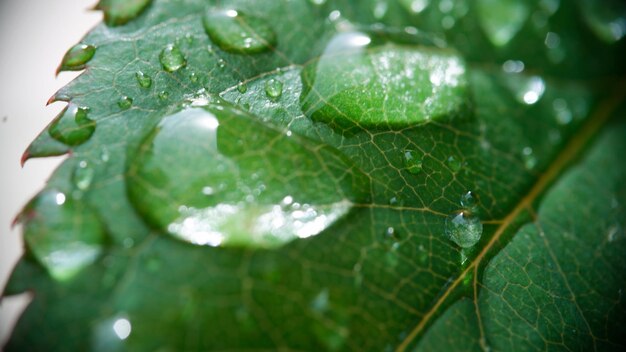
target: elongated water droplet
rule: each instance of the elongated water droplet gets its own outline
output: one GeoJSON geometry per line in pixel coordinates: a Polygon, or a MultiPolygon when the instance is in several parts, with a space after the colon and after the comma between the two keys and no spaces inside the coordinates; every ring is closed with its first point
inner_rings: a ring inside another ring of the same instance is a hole
{"type": "Polygon", "coordinates": [[[151,2],[151,0],[100,0],[96,7],[104,12],[104,19],[106,24],[110,26],[119,26],[127,23],[141,14],[148,6],[151,2]]]}
{"type": "Polygon", "coordinates": [[[462,163],[458,158],[454,156],[450,156],[446,161],[446,163],[449,169],[454,173],[459,172],[462,166],[462,163]]]}
{"type": "Polygon", "coordinates": [[[210,105],[203,108],[190,108],[165,118],[145,140],[129,163],[127,182],[131,202],[148,222],[175,237],[193,244],[215,246],[276,247],[298,238],[315,236],[350,212],[354,202],[367,198],[367,180],[363,174],[337,155],[335,150],[295,136],[288,137],[280,132],[267,127],[256,118],[227,106],[210,105]],[[316,189],[306,186],[312,179],[316,179],[316,189]],[[246,143],[237,143],[246,135],[246,143]]]}
{"type": "Polygon", "coordinates": [[[379,45],[386,42],[377,36],[372,36],[362,32],[347,32],[339,34],[330,41],[320,59],[307,64],[302,71],[303,90],[300,103],[305,114],[314,120],[328,123],[335,127],[348,128],[355,126],[368,127],[397,128],[409,126],[430,120],[460,115],[469,101],[468,96],[465,64],[461,58],[453,52],[435,48],[389,44],[379,45]],[[394,106],[394,113],[389,113],[383,109],[394,106]]]}
{"type": "Polygon", "coordinates": [[[503,46],[509,43],[514,36],[520,31],[529,16],[530,12],[528,4],[525,0],[477,0],[477,6],[478,14],[482,28],[489,39],[495,46],[503,46]]]}
{"type": "Polygon", "coordinates": [[[446,219],[445,230],[447,237],[459,246],[463,248],[468,248],[474,246],[480,240],[483,230],[483,226],[479,218],[466,211],[462,211],[452,215],[446,219]]]}
{"type": "Polygon", "coordinates": [[[168,72],[174,72],[186,66],[186,60],[184,56],[178,47],[174,44],[168,44],[161,52],[160,57],[159,55],[160,62],[164,70],[168,72]]]}
{"type": "Polygon", "coordinates": [[[85,68],[86,63],[90,61],[95,54],[96,48],[92,45],[91,45],[81,43],[74,46],[67,51],[62,60],[61,64],[57,70],[57,72],[64,71],[72,71],[81,70],[85,68]]]}
{"type": "Polygon", "coordinates": [[[211,10],[203,17],[203,24],[206,32],[211,40],[224,51],[242,54],[251,54],[264,52],[276,45],[276,35],[270,25],[265,20],[258,17],[250,16],[233,9],[227,10],[211,10]]]}
{"type": "Polygon", "coordinates": [[[140,87],[144,88],[148,88],[151,87],[152,83],[152,78],[148,75],[141,71],[137,71],[135,75],[135,76],[140,87]]]}
{"type": "Polygon", "coordinates": [[[96,215],[84,204],[80,204],[59,191],[51,190],[45,190],[29,202],[19,217],[19,221],[24,224],[24,238],[30,253],[45,267],[52,277],[58,280],[69,280],[85,267],[94,262],[102,252],[105,239],[105,233],[102,225],[96,215]]]}
{"type": "Polygon", "coordinates": [[[422,169],[422,163],[423,165],[422,157],[421,153],[411,150],[405,150],[404,155],[404,160],[405,168],[409,173],[416,174],[420,173],[422,169]]]}
{"type": "Polygon", "coordinates": [[[283,87],[283,83],[279,80],[275,79],[271,79],[265,82],[265,90],[266,94],[269,98],[273,100],[277,100],[282,94],[283,87]]]}
{"type": "Polygon", "coordinates": [[[91,184],[95,174],[94,169],[89,166],[88,162],[83,160],[78,163],[76,167],[72,176],[73,181],[75,185],[79,190],[84,191],[88,189],[91,184]]]}
{"type": "Polygon", "coordinates": [[[55,139],[67,145],[72,146],[80,145],[88,140],[94,132],[96,128],[96,122],[88,118],[88,113],[89,109],[84,107],[79,107],[73,104],[70,104],[58,115],[49,127],[49,134],[55,139]]]}
{"type": "Polygon", "coordinates": [[[120,108],[124,110],[128,109],[132,106],[133,102],[133,99],[127,96],[122,96],[118,101],[118,103],[117,103],[120,108]]]}

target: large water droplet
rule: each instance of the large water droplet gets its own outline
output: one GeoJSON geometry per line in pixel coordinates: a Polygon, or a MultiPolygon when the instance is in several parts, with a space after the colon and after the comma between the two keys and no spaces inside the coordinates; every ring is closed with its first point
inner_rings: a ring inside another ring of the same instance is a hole
{"type": "Polygon", "coordinates": [[[477,7],[480,23],[485,33],[491,42],[497,46],[503,46],[509,43],[514,36],[521,30],[530,13],[528,2],[524,0],[477,0],[477,7]]]}
{"type": "Polygon", "coordinates": [[[80,107],[73,104],[69,104],[55,119],[49,127],[49,134],[55,139],[67,145],[72,146],[80,145],[88,140],[94,132],[96,128],[96,122],[88,118],[88,108],[80,107]]]}
{"type": "Polygon", "coordinates": [[[107,25],[112,26],[117,26],[125,24],[135,18],[145,10],[151,2],[151,0],[100,0],[96,7],[104,12],[104,18],[107,25]]]}
{"type": "Polygon", "coordinates": [[[210,39],[224,51],[242,54],[249,54],[265,52],[276,45],[276,35],[268,22],[263,19],[256,17],[247,15],[237,10],[229,9],[231,10],[211,10],[204,16],[203,21],[204,28],[210,39]]]}
{"type": "Polygon", "coordinates": [[[81,43],[74,46],[67,51],[62,60],[61,64],[57,70],[57,72],[64,71],[70,71],[81,70],[85,68],[86,63],[90,61],[96,52],[96,48],[92,45],[91,45],[81,43]]]}
{"type": "Polygon", "coordinates": [[[271,79],[265,82],[265,91],[267,96],[272,100],[277,100],[282,95],[283,87],[283,83],[279,80],[275,79],[271,79]]]}
{"type": "Polygon", "coordinates": [[[95,213],[90,210],[85,204],[79,204],[59,191],[51,190],[46,190],[30,201],[18,218],[24,225],[24,238],[30,252],[48,271],[52,277],[58,280],[66,280],[72,278],[85,267],[94,262],[102,252],[105,239],[105,233],[102,225],[95,213]]]}
{"type": "Polygon", "coordinates": [[[317,235],[349,212],[353,203],[367,197],[367,178],[331,147],[318,145],[293,135],[289,138],[281,132],[267,127],[256,118],[227,106],[211,105],[205,108],[190,108],[165,118],[146,139],[130,161],[127,179],[128,190],[132,203],[148,222],[175,237],[199,245],[222,246],[275,247],[296,239],[317,235]]]}
{"type": "Polygon", "coordinates": [[[468,248],[474,246],[480,240],[483,230],[483,226],[479,218],[466,211],[462,211],[452,215],[446,219],[445,230],[447,237],[459,246],[463,248],[468,248]]]}
{"type": "Polygon", "coordinates": [[[416,151],[410,150],[405,150],[404,155],[404,159],[405,169],[410,173],[414,174],[418,174],[422,170],[422,166],[423,162],[421,153],[416,151]]]}
{"type": "Polygon", "coordinates": [[[137,71],[135,75],[135,76],[140,87],[144,88],[148,88],[151,87],[152,83],[152,78],[148,75],[141,71],[137,71]]]}
{"type": "Polygon", "coordinates": [[[621,0],[607,0],[603,1],[591,0],[583,0],[578,2],[581,6],[581,13],[588,25],[598,37],[608,43],[613,43],[618,41],[626,35],[626,3],[621,0]]]}
{"type": "Polygon", "coordinates": [[[168,44],[161,52],[160,57],[159,55],[160,62],[164,70],[168,72],[174,72],[186,66],[186,60],[184,56],[178,47],[174,44],[168,44]]]}
{"type": "Polygon", "coordinates": [[[75,185],[79,190],[83,191],[87,190],[90,186],[93,180],[95,173],[93,168],[89,166],[88,162],[83,160],[79,162],[74,170],[72,177],[73,181],[75,185]]]}
{"type": "Polygon", "coordinates": [[[373,45],[381,41],[378,37],[359,32],[346,32],[339,34],[330,41],[320,59],[307,64],[302,71],[303,91],[301,98],[302,109],[311,119],[328,123],[334,126],[346,128],[355,126],[368,127],[396,128],[414,125],[428,120],[455,116],[461,113],[468,102],[467,80],[465,64],[461,58],[451,51],[423,46],[408,46],[391,44],[373,45]]]}

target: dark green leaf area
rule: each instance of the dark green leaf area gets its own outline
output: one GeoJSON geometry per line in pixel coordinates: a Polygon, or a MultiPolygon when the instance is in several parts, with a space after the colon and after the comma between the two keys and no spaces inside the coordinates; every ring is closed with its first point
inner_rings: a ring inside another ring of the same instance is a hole
{"type": "Polygon", "coordinates": [[[102,252],[106,240],[103,226],[95,213],[79,201],[75,201],[64,193],[54,190],[49,190],[41,193],[26,206],[18,219],[24,226],[24,239],[30,252],[49,272],[51,276],[60,281],[66,281],[76,275],[80,270],[96,261],[102,252]]]}
{"type": "Polygon", "coordinates": [[[304,238],[316,235],[347,214],[355,203],[368,202],[369,179],[332,148],[269,127],[250,115],[227,106],[218,105],[207,108],[189,108],[164,118],[141,145],[138,153],[129,160],[128,187],[130,199],[142,215],[161,230],[189,242],[200,245],[223,246],[275,247],[297,238],[304,238]]]}

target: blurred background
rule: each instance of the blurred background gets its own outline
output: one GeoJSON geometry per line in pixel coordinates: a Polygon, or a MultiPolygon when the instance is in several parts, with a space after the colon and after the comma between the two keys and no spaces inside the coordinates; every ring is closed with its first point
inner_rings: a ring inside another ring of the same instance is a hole
{"type": "MultiPolygon", "coordinates": [[[[27,146],[65,105],[62,101],[46,107],[46,102],[51,95],[75,77],[79,73],[62,73],[56,79],[54,73],[66,50],[81,39],[87,31],[97,24],[102,18],[101,13],[87,10],[95,5],[96,0],[0,0],[0,212],[0,290],[4,287],[13,267],[23,252],[20,227],[11,228],[11,222],[24,204],[41,189],[56,166],[62,161],[63,157],[29,160],[24,167],[20,167],[20,158],[27,146]]],[[[18,316],[29,301],[29,296],[25,294],[0,301],[0,348],[6,341],[18,316]]]]}

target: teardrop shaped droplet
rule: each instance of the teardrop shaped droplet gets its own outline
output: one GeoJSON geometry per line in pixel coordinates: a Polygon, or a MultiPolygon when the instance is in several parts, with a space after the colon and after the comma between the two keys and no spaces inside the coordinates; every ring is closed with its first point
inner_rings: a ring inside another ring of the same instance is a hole
{"type": "Polygon", "coordinates": [[[118,101],[118,103],[117,103],[120,108],[124,110],[128,109],[132,106],[133,102],[133,99],[127,96],[122,96],[118,101]]]}
{"type": "Polygon", "coordinates": [[[265,91],[267,96],[272,100],[277,100],[282,94],[283,89],[283,85],[282,81],[273,78],[266,81],[265,86],[265,91]]]}
{"type": "Polygon", "coordinates": [[[483,230],[483,226],[479,218],[466,211],[462,211],[451,215],[447,220],[446,218],[445,230],[447,237],[459,246],[463,248],[468,248],[473,246],[478,243],[482,235],[483,230]]]}
{"type": "Polygon", "coordinates": [[[140,87],[145,88],[150,88],[152,84],[152,78],[148,75],[141,71],[137,71],[135,75],[135,76],[140,87]]]}
{"type": "Polygon", "coordinates": [[[94,262],[102,252],[105,240],[105,231],[96,214],[84,204],[80,204],[68,197],[64,193],[54,190],[45,190],[29,202],[18,218],[20,222],[24,224],[24,238],[29,251],[47,270],[53,278],[60,281],[67,280],[73,277],[84,268],[94,262]]]}
{"type": "Polygon", "coordinates": [[[210,39],[221,49],[227,52],[242,54],[251,54],[264,52],[269,50],[276,45],[276,34],[267,21],[258,17],[250,16],[233,9],[227,10],[211,10],[203,17],[203,24],[206,32],[210,39]]]}
{"type": "Polygon", "coordinates": [[[468,210],[473,213],[476,213],[478,209],[478,203],[479,203],[477,195],[473,192],[472,191],[468,191],[462,195],[460,200],[460,204],[464,209],[468,210]]]}
{"type": "Polygon", "coordinates": [[[88,118],[89,109],[84,107],[80,107],[73,104],[69,104],[55,119],[49,127],[49,134],[55,139],[67,145],[72,146],[80,145],[88,140],[92,135],[96,128],[96,122],[88,118]]]}
{"type": "Polygon", "coordinates": [[[526,0],[477,0],[477,7],[479,22],[489,40],[496,46],[504,46],[509,43],[514,36],[520,31],[530,14],[530,9],[526,0]]]}
{"type": "Polygon", "coordinates": [[[85,68],[86,63],[90,61],[95,54],[96,50],[95,46],[81,43],[74,46],[67,51],[62,60],[61,64],[57,70],[57,73],[61,71],[72,71],[81,70],[85,68]]]}
{"type": "Polygon", "coordinates": [[[301,74],[303,89],[300,100],[303,112],[313,120],[328,123],[332,126],[342,128],[359,127],[399,128],[410,126],[433,119],[450,118],[461,114],[468,103],[468,83],[465,64],[461,58],[452,51],[422,46],[396,45],[391,43],[384,45],[373,45],[378,43],[378,38],[361,32],[345,32],[339,34],[330,41],[320,59],[312,61],[305,65],[301,74]],[[389,113],[388,108],[393,108],[393,113],[389,113]]]}
{"type": "Polygon", "coordinates": [[[104,19],[106,24],[110,26],[119,26],[127,23],[141,14],[148,6],[151,2],[151,0],[100,0],[95,8],[104,11],[104,19]]]}
{"type": "Polygon", "coordinates": [[[162,66],[165,71],[170,72],[175,72],[182,68],[186,66],[186,60],[184,56],[178,47],[174,44],[168,44],[161,52],[159,59],[162,66]]]}
{"type": "Polygon", "coordinates": [[[72,175],[72,179],[74,184],[79,190],[84,191],[90,187],[92,182],[95,175],[94,168],[90,167],[87,161],[84,160],[79,162],[76,166],[72,175]]]}
{"type": "Polygon", "coordinates": [[[413,174],[417,174],[421,172],[422,168],[423,161],[421,153],[413,150],[405,150],[404,154],[404,162],[405,168],[409,173],[413,174]]]}
{"type": "Polygon", "coordinates": [[[210,105],[202,108],[189,108],[164,118],[130,158],[127,182],[130,200],[141,215],[152,225],[177,238],[197,245],[259,247],[268,248],[280,246],[295,239],[317,235],[346,215],[355,203],[368,197],[367,178],[333,149],[293,135],[289,137],[261,123],[258,118],[228,106],[210,105]],[[316,187],[308,187],[314,179],[316,187]]]}

